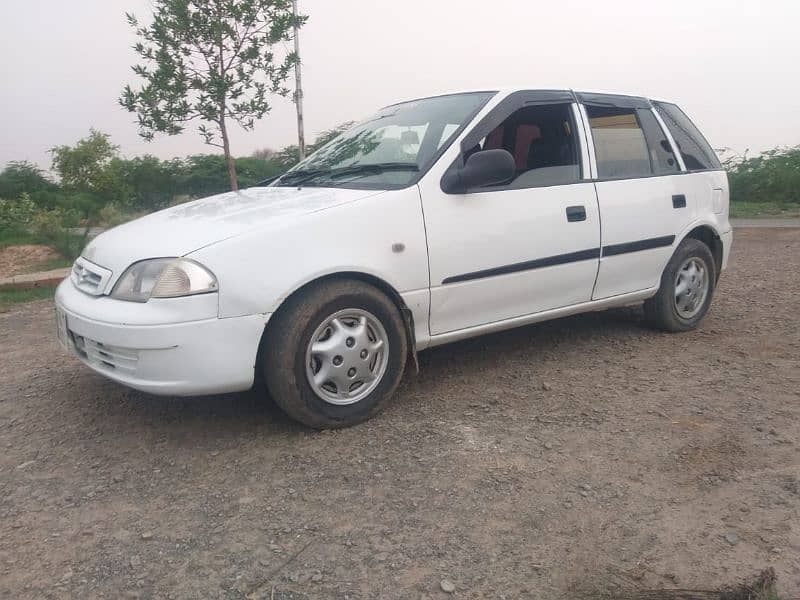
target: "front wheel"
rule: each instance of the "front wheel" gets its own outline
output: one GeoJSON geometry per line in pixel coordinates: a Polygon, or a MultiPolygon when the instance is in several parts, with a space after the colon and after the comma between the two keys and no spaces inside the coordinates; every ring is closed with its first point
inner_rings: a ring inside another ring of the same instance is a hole
{"type": "Polygon", "coordinates": [[[709,309],[715,287],[716,278],[715,265],[711,252],[707,246],[699,240],[688,238],[681,242],[663,272],[659,289],[655,296],[647,300],[644,305],[646,316],[653,325],[660,329],[671,332],[681,332],[695,329],[709,309]]]}
{"type": "Polygon", "coordinates": [[[402,317],[394,303],[375,287],[359,281],[333,281],[313,286],[288,302],[275,317],[265,340],[263,369],[267,386],[276,403],[291,417],[313,428],[332,428],[350,426],[368,419],[383,408],[395,390],[403,374],[407,353],[407,341],[402,317]]]}

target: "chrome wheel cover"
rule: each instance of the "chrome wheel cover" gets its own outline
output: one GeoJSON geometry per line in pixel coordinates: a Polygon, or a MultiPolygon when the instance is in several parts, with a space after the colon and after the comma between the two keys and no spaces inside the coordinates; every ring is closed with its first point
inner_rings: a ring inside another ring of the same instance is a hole
{"type": "Polygon", "coordinates": [[[388,364],[389,346],[386,330],[376,317],[363,309],[346,309],[337,312],[324,319],[311,336],[306,352],[306,373],[309,384],[317,396],[326,402],[336,405],[348,405],[356,403],[368,396],[382,380],[388,364]]]}
{"type": "Polygon", "coordinates": [[[674,294],[674,302],[677,313],[682,319],[690,319],[696,316],[702,308],[708,295],[710,282],[708,270],[704,262],[696,257],[691,257],[685,261],[678,270],[675,281],[674,294]]]}

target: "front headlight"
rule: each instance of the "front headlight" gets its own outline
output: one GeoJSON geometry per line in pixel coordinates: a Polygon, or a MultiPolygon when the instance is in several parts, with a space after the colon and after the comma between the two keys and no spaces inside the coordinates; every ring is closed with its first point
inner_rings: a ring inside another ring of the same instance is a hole
{"type": "Polygon", "coordinates": [[[195,261],[183,258],[159,258],[140,261],[131,265],[121,277],[112,290],[111,297],[124,300],[139,302],[146,302],[151,298],[170,298],[218,291],[217,281],[212,273],[195,261]]]}

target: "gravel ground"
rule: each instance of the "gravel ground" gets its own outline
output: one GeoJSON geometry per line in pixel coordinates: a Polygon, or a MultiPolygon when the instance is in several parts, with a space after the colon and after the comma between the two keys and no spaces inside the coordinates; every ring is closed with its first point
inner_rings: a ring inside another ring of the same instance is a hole
{"type": "Polygon", "coordinates": [[[422,353],[420,375],[407,374],[394,404],[374,421],[342,432],[315,433],[293,423],[255,393],[190,399],[162,399],[126,389],[101,378],[57,350],[49,301],[20,305],[0,316],[0,597],[7,598],[509,598],[574,598],[616,589],[716,588],[773,565],[783,593],[800,594],[800,230],[737,230],[731,267],[723,277],[711,312],[698,331],[681,335],[660,334],[642,326],[640,310],[628,309],[580,316],[476,339],[422,353]]]}

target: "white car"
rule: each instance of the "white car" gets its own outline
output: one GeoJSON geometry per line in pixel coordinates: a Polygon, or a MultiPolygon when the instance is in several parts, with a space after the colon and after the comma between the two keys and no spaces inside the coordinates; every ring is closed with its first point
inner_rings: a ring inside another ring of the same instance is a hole
{"type": "Polygon", "coordinates": [[[706,140],[677,105],[641,97],[556,90],[514,89],[447,94],[392,105],[353,127],[271,184],[181,204],[115,228],[92,240],[56,293],[58,332],[62,343],[92,369],[122,384],[155,394],[194,395],[247,390],[263,375],[270,396],[293,418],[316,428],[347,426],[368,418],[384,406],[401,379],[407,360],[426,348],[486,333],[586,311],[644,302],[647,317],[667,332],[692,330],[708,311],[718,277],[726,266],[732,242],[726,173],[706,140]]]}

